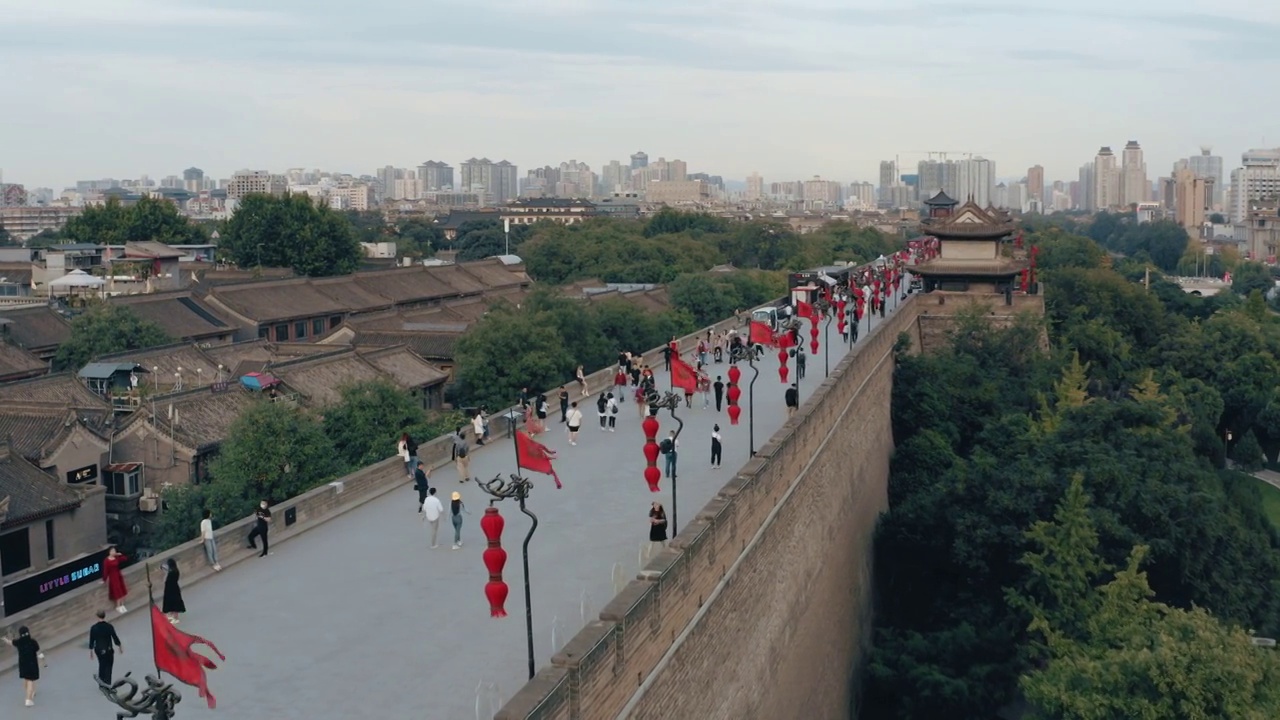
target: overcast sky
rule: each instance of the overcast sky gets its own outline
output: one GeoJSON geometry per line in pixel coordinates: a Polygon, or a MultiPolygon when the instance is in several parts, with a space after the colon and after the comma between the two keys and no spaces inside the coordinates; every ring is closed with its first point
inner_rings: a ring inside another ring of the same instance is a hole
{"type": "Polygon", "coordinates": [[[809,178],[877,181],[878,161],[898,154],[909,169],[929,150],[978,152],[996,161],[999,176],[1021,175],[1032,163],[1045,165],[1048,179],[1071,179],[1102,145],[1143,144],[1151,178],[1168,173],[1172,162],[1210,143],[1231,169],[1248,146],[1280,145],[1280,95],[1274,93],[1280,50],[1280,3],[1257,0],[1076,0],[1049,8],[1044,0],[915,3],[876,0],[0,0],[0,164],[5,181],[60,188],[78,179],[176,175],[192,164],[219,178],[239,168],[313,167],[362,174],[387,164],[411,167],[432,158],[456,164],[471,156],[511,160],[523,169],[577,158],[594,168],[641,150],[736,180],[758,170],[768,181],[809,178]]]}

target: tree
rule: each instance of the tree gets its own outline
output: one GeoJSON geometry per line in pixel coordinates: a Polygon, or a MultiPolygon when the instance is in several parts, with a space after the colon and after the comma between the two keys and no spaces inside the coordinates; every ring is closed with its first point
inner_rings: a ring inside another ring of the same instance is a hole
{"type": "Polygon", "coordinates": [[[424,218],[415,218],[404,219],[397,227],[397,233],[398,251],[403,255],[415,257],[431,257],[444,242],[443,232],[430,221],[424,218]]]}
{"type": "Polygon", "coordinates": [[[24,245],[29,248],[43,248],[67,242],[58,230],[46,229],[29,238],[24,245]]]}
{"type": "Polygon", "coordinates": [[[1084,236],[1069,234],[1056,227],[1051,227],[1039,233],[1032,233],[1024,242],[1029,246],[1033,245],[1039,248],[1037,261],[1040,268],[1045,271],[1068,267],[1085,268],[1100,268],[1106,256],[1105,250],[1090,238],[1084,236]]]}
{"type": "Polygon", "coordinates": [[[1243,433],[1232,450],[1232,457],[1243,471],[1250,472],[1263,469],[1263,450],[1254,431],[1250,430],[1243,433]]]}
{"type": "Polygon", "coordinates": [[[160,326],[150,321],[141,319],[127,307],[101,302],[91,305],[71,322],[71,336],[58,349],[53,361],[53,367],[57,371],[78,369],[99,356],[163,345],[172,342],[160,326]]]}
{"type": "Polygon", "coordinates": [[[522,387],[537,391],[556,387],[569,381],[576,365],[574,352],[565,345],[553,320],[548,313],[521,312],[506,304],[498,304],[458,342],[455,353],[457,361],[457,395],[470,405],[483,405],[493,408],[506,408],[514,403],[522,387]]]}
{"type": "Polygon", "coordinates": [[[115,197],[110,197],[104,204],[87,206],[81,214],[68,220],[61,233],[66,242],[107,244],[152,241],[168,244],[206,244],[209,239],[203,228],[194,224],[179,212],[175,204],[166,200],[144,197],[127,206],[115,197]]]}
{"type": "Polygon", "coordinates": [[[1256,289],[1264,295],[1276,286],[1269,267],[1263,263],[1250,261],[1239,263],[1232,274],[1232,292],[1247,297],[1256,289]]]}
{"type": "Polygon", "coordinates": [[[298,274],[315,277],[351,273],[358,267],[363,254],[352,225],[344,216],[303,194],[279,196],[249,195],[242,198],[236,212],[226,224],[220,238],[219,247],[240,267],[251,267],[261,265],[292,268],[298,274]]]}
{"type": "Polygon", "coordinates": [[[1210,214],[1209,218],[1209,222],[1216,224],[1226,224],[1226,218],[1220,213],[1215,212],[1210,214]]]}
{"type": "Polygon", "coordinates": [[[347,469],[364,467],[384,460],[391,455],[400,434],[407,431],[420,442],[449,433],[466,418],[460,413],[438,413],[434,416],[428,416],[413,397],[384,379],[347,385],[340,388],[341,402],[325,410],[322,423],[325,433],[332,443],[340,466],[347,469]]]}

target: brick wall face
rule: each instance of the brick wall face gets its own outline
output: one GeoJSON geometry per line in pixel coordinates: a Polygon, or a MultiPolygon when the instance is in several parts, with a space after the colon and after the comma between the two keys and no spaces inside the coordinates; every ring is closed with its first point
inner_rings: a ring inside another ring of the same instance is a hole
{"type": "Polygon", "coordinates": [[[893,347],[900,333],[907,333],[918,350],[917,299],[912,299],[868,338],[827,377],[820,390],[697,515],[600,613],[600,619],[587,624],[496,716],[501,720],[548,717],[587,720],[616,717],[625,710],[630,718],[844,718],[853,702],[851,677],[858,672],[871,612],[871,547],[876,518],[887,506],[888,461],[892,450],[889,409],[893,372],[893,347]]]}
{"type": "MultiPolygon", "coordinates": [[[[936,291],[918,297],[918,334],[923,352],[932,352],[949,346],[951,332],[954,327],[954,315],[977,305],[983,306],[984,312],[988,313],[994,326],[999,327],[1012,325],[1019,313],[1029,312],[1043,317],[1045,311],[1044,294],[1032,295],[1016,294],[1012,295],[1013,305],[1006,305],[1004,294],[971,294],[936,291]]],[[[1047,349],[1047,333],[1043,338],[1043,344],[1047,349]]]]}

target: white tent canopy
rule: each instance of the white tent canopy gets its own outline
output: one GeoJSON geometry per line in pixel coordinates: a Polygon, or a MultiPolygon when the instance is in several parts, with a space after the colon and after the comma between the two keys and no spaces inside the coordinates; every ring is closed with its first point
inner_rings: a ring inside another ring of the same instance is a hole
{"type": "Polygon", "coordinates": [[[75,288],[101,288],[107,283],[104,279],[94,276],[77,269],[57,279],[50,281],[49,288],[62,288],[66,289],[75,288]]]}

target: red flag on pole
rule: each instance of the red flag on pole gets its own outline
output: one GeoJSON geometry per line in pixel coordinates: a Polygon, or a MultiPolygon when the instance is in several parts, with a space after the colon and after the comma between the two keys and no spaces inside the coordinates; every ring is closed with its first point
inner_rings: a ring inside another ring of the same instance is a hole
{"type": "Polygon", "coordinates": [[[749,338],[751,343],[767,346],[773,345],[774,341],[772,329],[763,322],[755,321],[750,322],[749,338]]]}
{"type": "Polygon", "coordinates": [[[552,460],[555,459],[556,453],[534,439],[524,431],[517,430],[516,438],[518,462],[518,467],[553,476],[557,489],[562,489],[562,484],[552,465],[552,460]]]}
{"type": "Polygon", "coordinates": [[[796,315],[799,317],[813,319],[815,316],[813,307],[810,303],[802,301],[796,301],[796,315]]]}
{"type": "Polygon", "coordinates": [[[208,646],[222,661],[226,659],[212,643],[198,636],[186,634],[172,625],[158,607],[152,603],[151,614],[155,665],[158,671],[167,672],[180,682],[197,688],[201,697],[207,699],[208,708],[216,708],[216,700],[207,687],[205,669],[217,669],[215,663],[210,659],[192,650],[192,646],[199,644],[208,646]]]}
{"type": "Polygon", "coordinates": [[[696,391],[697,385],[697,373],[695,369],[676,355],[671,358],[671,381],[672,387],[678,387],[683,389],[687,393],[692,393],[696,391]]]}

